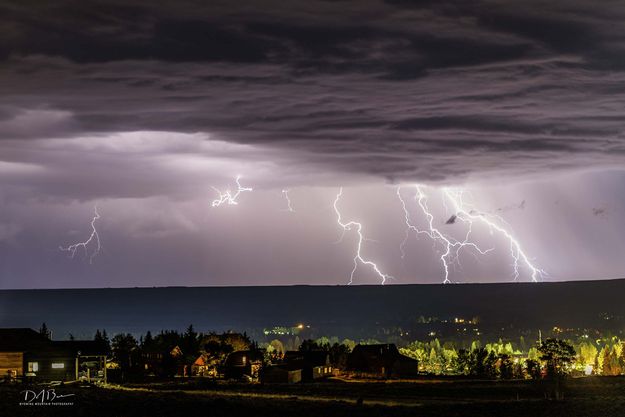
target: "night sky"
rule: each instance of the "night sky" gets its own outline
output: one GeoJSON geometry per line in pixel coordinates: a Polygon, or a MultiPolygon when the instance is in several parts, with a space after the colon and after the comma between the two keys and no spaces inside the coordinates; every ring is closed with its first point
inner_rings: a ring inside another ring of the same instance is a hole
{"type": "MultiPolygon", "coordinates": [[[[362,223],[362,255],[390,276],[387,284],[442,283],[444,245],[424,234],[410,234],[400,253],[407,229],[397,186],[406,203],[411,221],[423,230],[428,220],[415,199],[415,184],[422,184],[435,228],[450,239],[464,240],[469,224],[460,221],[444,189],[461,190],[472,215],[495,222],[517,240],[533,265],[544,270],[542,282],[625,277],[625,169],[625,3],[621,1],[372,1],[175,1],[58,1],[50,2],[3,1],[0,10],[0,288],[29,288],[321,284],[348,284],[358,241],[356,227],[343,231],[332,206],[340,187],[345,187],[338,203],[343,220],[362,223]],[[103,248],[90,262],[93,243],[72,258],[58,248],[89,239],[95,205],[101,217],[95,222],[103,248]],[[212,206],[218,190],[236,189],[235,177],[254,191],[240,193],[237,205],[212,206]],[[288,189],[293,211],[289,211],[284,191],[288,189]]],[[[471,239],[487,254],[464,248],[450,267],[451,282],[508,282],[514,280],[510,243],[505,236],[476,219],[471,239]]],[[[379,284],[380,279],[368,265],[358,265],[353,284],[379,284]]],[[[530,270],[521,262],[519,281],[531,281],[530,270]]]]}

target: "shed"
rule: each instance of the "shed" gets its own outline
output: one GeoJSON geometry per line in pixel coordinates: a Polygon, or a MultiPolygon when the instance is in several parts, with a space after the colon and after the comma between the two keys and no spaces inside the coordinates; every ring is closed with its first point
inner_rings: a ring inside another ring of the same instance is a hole
{"type": "Polygon", "coordinates": [[[263,368],[261,380],[265,383],[275,383],[292,384],[300,382],[302,379],[302,369],[291,368],[285,365],[274,365],[263,368]]]}

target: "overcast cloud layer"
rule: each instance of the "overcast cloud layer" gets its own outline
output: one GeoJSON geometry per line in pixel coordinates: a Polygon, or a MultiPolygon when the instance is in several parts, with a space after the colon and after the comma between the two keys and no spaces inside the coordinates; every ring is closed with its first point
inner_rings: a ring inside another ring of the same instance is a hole
{"type": "MultiPolygon", "coordinates": [[[[307,228],[268,234],[290,248],[303,237],[313,239],[321,224],[336,228],[330,207],[335,187],[342,185],[370,190],[352,197],[365,205],[388,184],[425,183],[435,185],[465,184],[477,187],[504,182],[508,199],[492,210],[532,200],[527,184],[552,180],[551,191],[582,186],[571,179],[580,171],[594,172],[564,208],[542,190],[533,197],[546,221],[538,227],[535,215],[517,219],[516,227],[536,252],[543,251],[547,224],[556,224],[577,206],[582,214],[547,234],[567,234],[572,224],[581,224],[578,237],[569,239],[570,250],[608,255],[623,245],[619,237],[588,237],[600,218],[613,231],[624,224],[614,211],[624,197],[618,174],[625,160],[625,6],[624,2],[556,1],[269,1],[153,2],[101,1],[3,2],[0,6],[0,199],[0,286],[9,287],[50,286],[41,276],[45,270],[66,286],[170,284],[341,282],[352,246],[331,256],[324,247],[327,236],[317,236],[320,245],[289,254],[290,268],[255,262],[229,270],[246,245],[243,257],[258,256],[258,242],[241,231],[241,217],[232,217],[224,230],[205,235],[217,220],[207,220],[206,231],[196,223],[208,215],[213,185],[225,189],[239,173],[267,205],[282,197],[282,188],[308,190],[299,194],[300,204],[322,207],[319,216],[308,219],[307,228]],[[27,265],[29,254],[55,250],[60,234],[87,229],[92,206],[97,202],[108,209],[109,233],[127,247],[128,261],[120,255],[104,270],[72,269],[64,258],[52,265],[27,265]],[[138,253],[171,253],[172,257],[148,269],[138,253]],[[119,237],[159,235],[134,247],[119,237]],[[310,264],[326,258],[324,269],[293,260],[309,257],[310,264]],[[598,194],[593,202],[582,201],[591,189],[598,194]],[[216,240],[229,249],[222,252],[212,246],[216,240]],[[99,280],[83,281],[93,273],[99,280]]],[[[499,259],[491,269],[476,266],[464,275],[480,280],[501,280],[510,260],[499,259]]],[[[437,272],[417,273],[432,253],[419,252],[406,282],[437,282],[437,272]]],[[[613,258],[608,266],[595,261],[583,274],[598,277],[618,276],[624,264],[613,258]]],[[[561,272],[555,279],[581,279],[579,266],[568,268],[545,255],[543,261],[561,272]]],[[[368,221],[375,227],[398,213],[392,191],[386,207],[368,221]]],[[[260,218],[275,231],[283,219],[260,218]]],[[[259,220],[262,204],[245,215],[259,220]]]]}

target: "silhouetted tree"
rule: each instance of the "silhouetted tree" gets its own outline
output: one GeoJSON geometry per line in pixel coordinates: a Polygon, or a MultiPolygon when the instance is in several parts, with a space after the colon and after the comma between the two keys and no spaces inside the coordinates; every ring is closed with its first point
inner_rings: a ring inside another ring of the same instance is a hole
{"type": "Polygon", "coordinates": [[[537,361],[532,359],[528,359],[525,363],[526,363],[526,367],[528,375],[534,380],[537,380],[541,379],[541,372],[540,363],[537,361]]]}
{"type": "Polygon", "coordinates": [[[550,383],[550,392],[553,397],[558,400],[563,398],[563,387],[567,371],[566,366],[574,360],[576,354],[572,345],[565,341],[558,339],[545,339],[538,348],[541,355],[540,359],[546,362],[547,378],[550,383]]]}
{"type": "Polygon", "coordinates": [[[466,349],[461,349],[458,351],[458,355],[456,359],[456,372],[462,375],[469,375],[473,367],[472,362],[472,356],[470,351],[466,349]]]}
{"type": "Polygon", "coordinates": [[[186,331],[182,337],[181,346],[180,346],[185,354],[197,357],[199,349],[198,333],[194,331],[193,325],[189,325],[186,331]]]}
{"type": "Polygon", "coordinates": [[[150,330],[148,330],[145,336],[142,341],[142,347],[149,347],[153,345],[154,341],[153,337],[150,330]]]}
{"type": "Polygon", "coordinates": [[[348,346],[344,344],[334,343],[329,349],[330,362],[333,367],[341,369],[345,369],[347,364],[347,360],[351,350],[348,346]]]}
{"type": "Polygon", "coordinates": [[[484,348],[476,348],[472,353],[470,375],[472,375],[481,378],[485,378],[489,376],[489,371],[487,368],[489,352],[484,348]]]}
{"type": "Polygon", "coordinates": [[[108,355],[110,355],[111,351],[111,345],[105,330],[101,331],[97,329],[93,339],[98,345],[99,349],[101,349],[108,355]]]}
{"type": "Polygon", "coordinates": [[[327,346],[323,346],[318,344],[314,341],[309,339],[305,339],[301,344],[298,349],[298,350],[303,352],[308,351],[323,350],[327,350],[327,346]]]}
{"type": "Polygon", "coordinates": [[[500,364],[499,365],[499,374],[501,379],[513,379],[513,363],[510,355],[506,354],[500,354],[499,357],[500,364]]]}
{"type": "Polygon", "coordinates": [[[42,325],[39,330],[39,333],[45,337],[49,339],[51,339],[51,332],[48,328],[45,322],[43,322],[42,325]]]}
{"type": "Polygon", "coordinates": [[[566,365],[574,360],[576,353],[572,345],[565,341],[558,339],[547,339],[542,342],[538,349],[541,354],[541,360],[545,361],[547,365],[547,374],[561,374],[566,373],[566,365]]]}
{"type": "Polygon", "coordinates": [[[484,363],[484,367],[487,377],[492,378],[496,378],[498,375],[498,370],[497,366],[498,360],[498,355],[494,351],[490,351],[487,356],[484,363]]]}
{"type": "Polygon", "coordinates": [[[122,374],[129,371],[133,366],[133,354],[138,347],[136,339],[131,334],[127,333],[128,334],[118,334],[114,336],[111,342],[114,359],[119,363],[122,374]]]}

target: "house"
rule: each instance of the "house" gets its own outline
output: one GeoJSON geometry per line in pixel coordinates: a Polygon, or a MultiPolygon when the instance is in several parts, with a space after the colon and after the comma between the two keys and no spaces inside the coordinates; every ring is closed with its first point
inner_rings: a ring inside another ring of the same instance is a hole
{"type": "Polygon", "coordinates": [[[307,351],[287,351],[284,355],[283,362],[295,368],[298,368],[302,370],[302,381],[312,381],[327,377],[332,375],[332,369],[328,352],[321,350],[311,350],[307,351]]]}
{"type": "Polygon", "coordinates": [[[188,376],[187,366],[180,362],[184,356],[180,347],[176,344],[173,348],[165,347],[152,343],[141,348],[140,360],[146,374],[150,376],[188,376]]]}
{"type": "Polygon", "coordinates": [[[143,366],[144,370],[147,375],[158,375],[162,374],[163,370],[163,359],[166,354],[161,347],[151,344],[151,345],[143,346],[141,350],[140,359],[143,366]]]}
{"type": "Polygon", "coordinates": [[[219,370],[220,372],[219,366],[221,362],[221,357],[207,352],[202,352],[197,358],[191,366],[191,376],[197,376],[213,378],[219,378],[220,376],[219,370]]]}
{"type": "Polygon", "coordinates": [[[10,379],[18,379],[28,378],[43,381],[59,381],[92,380],[106,381],[106,353],[98,342],[90,341],[53,341],[32,329],[26,328],[10,328],[8,329],[0,329],[0,371],[2,375],[10,379]]]}
{"type": "Polygon", "coordinates": [[[39,371],[39,364],[31,362],[27,360],[32,353],[48,347],[49,341],[46,337],[31,329],[25,328],[17,328],[15,329],[0,329],[0,373],[3,377],[16,378],[20,378],[24,377],[26,373],[33,373],[39,371]]]}
{"type": "Polygon", "coordinates": [[[239,379],[246,378],[257,379],[259,375],[259,371],[262,365],[262,355],[261,353],[248,350],[236,351],[229,354],[226,359],[223,366],[223,374],[226,379],[239,379]]]}
{"type": "Polygon", "coordinates": [[[372,377],[410,377],[418,375],[418,361],[400,354],[395,344],[374,344],[372,345],[357,345],[349,355],[347,363],[347,370],[359,376],[372,377]]]}
{"type": "Polygon", "coordinates": [[[292,365],[283,364],[279,365],[271,365],[263,368],[261,374],[261,381],[264,383],[276,383],[291,384],[300,382],[302,379],[302,369],[292,365]]]}
{"type": "Polygon", "coordinates": [[[209,368],[208,364],[209,362],[207,356],[202,353],[194,362],[191,367],[191,374],[194,376],[209,376],[208,374],[209,368]]]}

